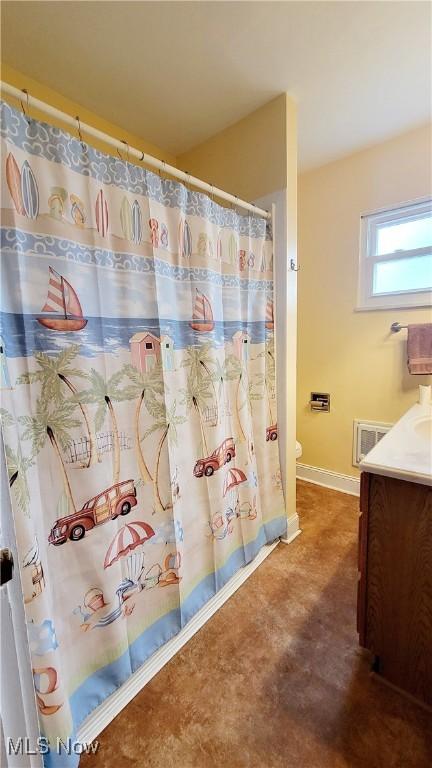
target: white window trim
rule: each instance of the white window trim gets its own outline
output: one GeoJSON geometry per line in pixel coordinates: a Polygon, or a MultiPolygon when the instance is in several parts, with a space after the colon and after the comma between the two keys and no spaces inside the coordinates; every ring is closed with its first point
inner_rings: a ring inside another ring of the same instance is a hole
{"type": "Polygon", "coordinates": [[[432,291],[416,290],[393,292],[389,294],[371,294],[372,278],[373,267],[377,262],[419,255],[430,252],[430,248],[420,248],[372,257],[368,256],[371,225],[371,217],[374,217],[372,234],[373,238],[376,233],[377,224],[382,220],[388,221],[392,218],[391,214],[394,210],[394,219],[400,218],[400,212],[415,206],[418,212],[423,206],[425,211],[430,210],[431,198],[427,197],[417,199],[361,214],[359,253],[358,291],[356,311],[363,311],[408,308],[423,308],[432,306],[432,291]]]}

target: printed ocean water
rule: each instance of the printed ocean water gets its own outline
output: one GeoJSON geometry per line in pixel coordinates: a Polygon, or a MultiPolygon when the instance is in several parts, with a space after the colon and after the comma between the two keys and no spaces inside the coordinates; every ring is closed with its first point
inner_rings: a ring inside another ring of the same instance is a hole
{"type": "Polygon", "coordinates": [[[80,344],[80,354],[87,357],[95,357],[103,352],[115,354],[123,349],[129,349],[131,337],[137,332],[148,331],[158,337],[167,336],[173,340],[175,349],[183,349],[189,346],[196,346],[210,339],[218,347],[223,346],[226,342],[231,341],[237,331],[243,331],[249,335],[251,344],[263,343],[272,333],[266,326],[265,321],[244,322],[240,321],[215,321],[213,330],[206,332],[194,330],[189,321],[180,321],[172,319],[159,319],[89,317],[86,326],[79,331],[56,331],[44,328],[38,320],[38,315],[6,313],[2,311],[1,316],[2,333],[7,357],[27,357],[37,351],[52,353],[60,351],[70,344],[80,344]]]}

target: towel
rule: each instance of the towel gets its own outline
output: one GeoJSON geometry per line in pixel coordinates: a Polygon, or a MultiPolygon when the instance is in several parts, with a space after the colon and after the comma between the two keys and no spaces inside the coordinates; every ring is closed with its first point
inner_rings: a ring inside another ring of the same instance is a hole
{"type": "Polygon", "coordinates": [[[422,324],[412,324],[408,325],[408,339],[407,344],[408,368],[410,374],[432,374],[432,323],[424,323],[422,324]]]}

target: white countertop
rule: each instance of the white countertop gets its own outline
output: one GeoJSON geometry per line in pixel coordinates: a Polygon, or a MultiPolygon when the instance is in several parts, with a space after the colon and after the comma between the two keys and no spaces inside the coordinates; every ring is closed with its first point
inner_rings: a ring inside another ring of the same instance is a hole
{"type": "Polygon", "coordinates": [[[378,474],[428,485],[432,485],[432,404],[426,404],[422,405],[417,403],[404,414],[401,418],[367,455],[360,465],[361,471],[378,474]]]}

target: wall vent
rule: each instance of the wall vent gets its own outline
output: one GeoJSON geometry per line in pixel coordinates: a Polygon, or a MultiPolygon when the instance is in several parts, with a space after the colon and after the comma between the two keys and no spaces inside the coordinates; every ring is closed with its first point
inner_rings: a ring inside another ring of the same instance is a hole
{"type": "Polygon", "coordinates": [[[353,465],[357,467],[371,449],[377,444],[393,425],[388,423],[369,421],[354,420],[353,441],[353,465]]]}

